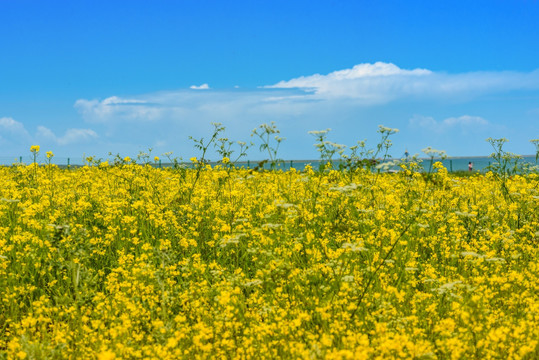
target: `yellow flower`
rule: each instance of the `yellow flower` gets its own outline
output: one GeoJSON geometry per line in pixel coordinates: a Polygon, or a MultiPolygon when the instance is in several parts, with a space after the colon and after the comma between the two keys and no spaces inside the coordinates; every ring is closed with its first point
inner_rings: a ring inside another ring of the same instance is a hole
{"type": "Polygon", "coordinates": [[[124,162],[129,163],[127,162],[131,162],[131,158],[128,156],[127,155],[124,159],[123,158],[124,162]]]}
{"type": "Polygon", "coordinates": [[[196,163],[198,162],[196,157],[191,157],[190,160],[191,162],[196,163]]]}
{"type": "Polygon", "coordinates": [[[154,159],[155,162],[159,162],[160,160],[161,159],[157,156],[155,156],[154,159]]]}
{"type": "Polygon", "coordinates": [[[536,241],[539,237],[537,215],[539,173],[505,179],[506,192],[495,173],[470,177],[448,173],[440,162],[428,177],[411,163],[404,164],[405,171],[398,174],[373,172],[363,168],[352,171],[316,171],[309,165],[304,170],[257,171],[229,165],[232,159],[222,155],[214,169],[202,158],[177,169],[155,166],[150,155],[115,159],[115,163],[134,164],[140,158],[154,166],[118,166],[90,157],[87,167],[38,166],[37,148],[31,153],[35,166],[0,167],[0,278],[5,279],[0,297],[3,311],[0,317],[10,327],[2,335],[4,358],[34,358],[31,340],[48,333],[41,357],[50,357],[69,335],[74,346],[62,348],[64,358],[81,356],[94,359],[143,358],[223,358],[232,353],[244,359],[267,357],[347,359],[420,358],[471,358],[479,348],[483,358],[533,358],[537,347],[537,317],[539,302],[534,291],[539,280],[536,241]],[[83,306],[61,305],[36,291],[44,284],[50,291],[60,291],[70,283],[89,301],[83,306]],[[52,277],[47,275],[63,262],[66,269],[52,277]],[[79,324],[86,336],[68,331],[79,324]],[[90,272],[96,281],[84,281],[90,272]]]}
{"type": "Polygon", "coordinates": [[[33,153],[38,153],[40,150],[40,146],[38,145],[33,145],[30,147],[30,151],[33,153]]]}
{"type": "MultiPolygon", "coordinates": [[[[47,151],[46,155],[48,159],[52,158],[54,155],[52,151],[47,151]]],[[[39,152],[39,149],[38,150],[39,152]]]]}
{"type": "Polygon", "coordinates": [[[109,350],[106,350],[102,352],[98,355],[98,360],[112,360],[116,358],[115,353],[109,350]]]}

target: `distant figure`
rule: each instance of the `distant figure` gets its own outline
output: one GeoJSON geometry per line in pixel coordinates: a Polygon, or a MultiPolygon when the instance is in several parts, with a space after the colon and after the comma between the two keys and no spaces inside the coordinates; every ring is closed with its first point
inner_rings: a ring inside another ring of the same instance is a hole
{"type": "Polygon", "coordinates": [[[409,156],[409,154],[406,148],[404,155],[405,155],[405,158],[408,158],[409,156]]]}
{"type": "Polygon", "coordinates": [[[473,169],[473,163],[470,161],[468,165],[468,170],[471,172],[473,169]]]}

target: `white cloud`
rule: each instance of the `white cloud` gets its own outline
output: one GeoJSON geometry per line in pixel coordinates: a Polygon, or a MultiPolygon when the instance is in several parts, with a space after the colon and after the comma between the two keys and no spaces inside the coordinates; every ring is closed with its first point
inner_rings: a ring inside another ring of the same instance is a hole
{"type": "Polygon", "coordinates": [[[96,132],[90,129],[68,129],[64,135],[57,140],[59,145],[65,145],[80,142],[85,142],[97,138],[98,136],[96,132]]]}
{"type": "Polygon", "coordinates": [[[415,127],[424,128],[434,129],[439,127],[440,125],[433,117],[418,115],[414,115],[409,121],[410,125],[415,127]]]}
{"type": "MultiPolygon", "coordinates": [[[[282,146],[283,151],[297,152],[303,140],[311,150],[310,137],[302,135],[308,130],[330,126],[351,129],[342,131],[342,137],[363,136],[367,137],[378,136],[367,132],[382,123],[392,127],[413,129],[409,136],[421,140],[427,135],[437,135],[437,141],[445,141],[449,133],[457,140],[459,135],[473,134],[484,138],[503,132],[508,111],[499,99],[511,95],[513,109],[517,108],[525,97],[535,96],[539,87],[539,71],[527,72],[478,72],[451,74],[418,68],[405,70],[389,62],[359,65],[324,75],[318,74],[282,81],[272,85],[248,89],[242,88],[194,90],[189,88],[143,94],[133,94],[125,97],[113,96],[102,99],[80,99],[74,105],[86,121],[97,125],[107,141],[133,149],[144,145],[157,148],[162,141],[171,150],[192,151],[192,143],[186,139],[189,134],[195,137],[207,136],[211,122],[222,122],[226,127],[228,136],[233,139],[247,140],[251,129],[265,122],[276,121],[289,141],[282,146]],[[417,116],[410,120],[412,113],[430,114],[436,117],[417,116]],[[488,114],[488,119],[477,116],[472,114],[488,114]],[[458,116],[451,117],[443,116],[449,112],[458,116]]],[[[446,149],[454,154],[458,152],[446,145],[446,149]]],[[[526,99],[526,109],[530,107],[526,99]]]]}
{"type": "Polygon", "coordinates": [[[8,137],[12,137],[25,138],[29,137],[29,134],[22,123],[17,121],[10,117],[2,117],[0,120],[0,135],[8,135],[8,137]]]}
{"type": "Polygon", "coordinates": [[[462,115],[464,116],[456,117],[458,118],[453,117],[447,118],[443,120],[443,124],[449,126],[477,126],[488,125],[488,121],[478,116],[462,115]]]}
{"type": "Polygon", "coordinates": [[[190,86],[190,89],[199,90],[205,90],[210,89],[209,85],[206,83],[203,84],[199,86],[194,85],[190,86]]]}
{"type": "Polygon", "coordinates": [[[121,118],[126,118],[130,120],[135,120],[139,119],[146,120],[153,120],[160,117],[162,110],[149,104],[147,100],[141,99],[123,99],[116,96],[112,96],[101,101],[97,100],[92,100],[80,99],[76,101],[74,106],[88,121],[103,122],[120,117],[121,118]]]}
{"type": "Polygon", "coordinates": [[[317,74],[281,81],[275,84],[252,89],[211,90],[207,84],[180,90],[159,92],[126,97],[111,96],[103,100],[93,99],[78,99],[74,106],[83,116],[86,121],[106,124],[121,123],[209,121],[233,120],[234,115],[241,118],[253,117],[308,116],[332,109],[351,107],[368,107],[400,100],[412,100],[425,103],[431,101],[467,103],[482,95],[496,93],[505,93],[515,90],[539,90],[539,70],[528,73],[518,72],[475,72],[455,74],[442,73],[419,68],[413,69],[403,69],[391,63],[378,62],[373,64],[360,64],[348,69],[332,72],[326,75],[317,74]],[[206,91],[192,91],[191,89],[203,89],[206,91]]]}
{"type": "Polygon", "coordinates": [[[439,73],[424,69],[407,70],[390,63],[377,62],[373,64],[360,64],[348,69],[333,72],[326,75],[316,74],[279,82],[266,88],[299,88],[311,93],[311,97],[322,99],[353,99],[358,103],[364,105],[380,104],[403,98],[419,98],[426,99],[440,97],[462,97],[477,96],[487,93],[503,92],[520,89],[539,89],[539,70],[529,73],[507,72],[474,72],[458,74],[439,73]]]}
{"type": "Polygon", "coordinates": [[[379,102],[394,97],[396,91],[404,92],[408,92],[411,84],[417,85],[422,79],[432,74],[430,70],[422,69],[406,70],[390,63],[377,62],[373,64],[359,64],[350,69],[339,70],[325,75],[316,74],[308,76],[302,76],[298,78],[280,82],[274,85],[266,86],[268,88],[301,88],[314,93],[323,98],[333,98],[337,97],[361,99],[367,102],[379,102]]]}
{"type": "Polygon", "coordinates": [[[305,102],[305,98],[296,99],[293,94],[303,94],[302,91],[287,89],[263,89],[220,91],[214,90],[196,91],[184,90],[162,92],[140,95],[136,97],[137,103],[120,102],[116,96],[116,102],[110,102],[107,98],[101,101],[96,99],[91,100],[81,99],[76,101],[74,106],[82,115],[85,120],[92,123],[101,123],[110,125],[135,123],[139,124],[157,122],[173,123],[184,122],[182,123],[221,121],[227,120],[234,121],[249,116],[256,117],[265,114],[269,117],[282,113],[288,113],[302,107],[301,102],[305,102]],[[276,93],[280,97],[275,97],[276,93]]]}
{"type": "Polygon", "coordinates": [[[93,129],[73,128],[66,130],[62,136],[58,136],[49,128],[41,125],[37,126],[35,132],[29,132],[24,124],[9,117],[0,117],[0,154],[22,154],[27,153],[31,145],[40,145],[45,149],[49,149],[58,145],[63,146],[80,145],[78,144],[91,145],[99,138],[97,133],[93,129]]]}
{"type": "Polygon", "coordinates": [[[37,127],[36,138],[41,139],[43,139],[49,141],[56,141],[56,135],[49,129],[43,126],[39,126],[37,127]]]}
{"type": "Polygon", "coordinates": [[[96,132],[90,129],[67,129],[64,135],[59,137],[55,135],[53,131],[43,126],[38,126],[36,135],[36,139],[46,141],[50,141],[58,144],[59,145],[67,145],[90,141],[99,137],[96,132]]]}
{"type": "Polygon", "coordinates": [[[409,124],[413,127],[419,128],[438,133],[442,133],[457,128],[464,132],[472,131],[484,128],[489,125],[489,122],[483,118],[478,116],[463,115],[458,117],[450,117],[438,122],[432,117],[416,115],[409,120],[409,124]]]}

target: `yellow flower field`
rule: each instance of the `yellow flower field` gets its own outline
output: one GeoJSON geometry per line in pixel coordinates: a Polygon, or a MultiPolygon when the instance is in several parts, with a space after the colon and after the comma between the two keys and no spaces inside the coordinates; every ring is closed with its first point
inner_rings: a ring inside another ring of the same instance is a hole
{"type": "Polygon", "coordinates": [[[501,180],[493,174],[455,177],[437,163],[432,174],[419,173],[408,167],[397,173],[376,173],[360,169],[352,172],[329,170],[254,171],[221,166],[192,169],[170,169],[128,164],[112,166],[104,165],[62,170],[53,165],[0,166],[0,359],[183,359],[227,358],[386,359],[539,359],[539,176],[534,174],[501,180]]]}

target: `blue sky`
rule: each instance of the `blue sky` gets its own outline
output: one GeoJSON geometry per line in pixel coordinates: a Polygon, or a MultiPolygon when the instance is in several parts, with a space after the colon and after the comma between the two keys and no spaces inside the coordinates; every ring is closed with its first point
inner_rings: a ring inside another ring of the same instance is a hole
{"type": "MultiPolygon", "coordinates": [[[[197,154],[187,136],[209,137],[213,122],[223,122],[230,140],[250,141],[250,131],[259,124],[274,121],[285,139],[279,155],[287,159],[317,158],[310,130],[332,129],[327,139],[350,146],[366,138],[368,146],[376,146],[378,124],[400,129],[393,137],[393,156],[400,157],[406,149],[413,154],[428,146],[446,151],[450,156],[487,155],[491,153],[486,137],[508,138],[507,150],[522,154],[533,154],[535,149],[528,141],[539,136],[539,1],[289,1],[50,1],[0,0],[0,157],[27,155],[33,143],[60,156],[106,155],[110,152],[133,156],[151,147],[156,155],[171,151],[185,159],[197,154]]],[[[249,158],[258,159],[263,157],[254,147],[249,158]]]]}

